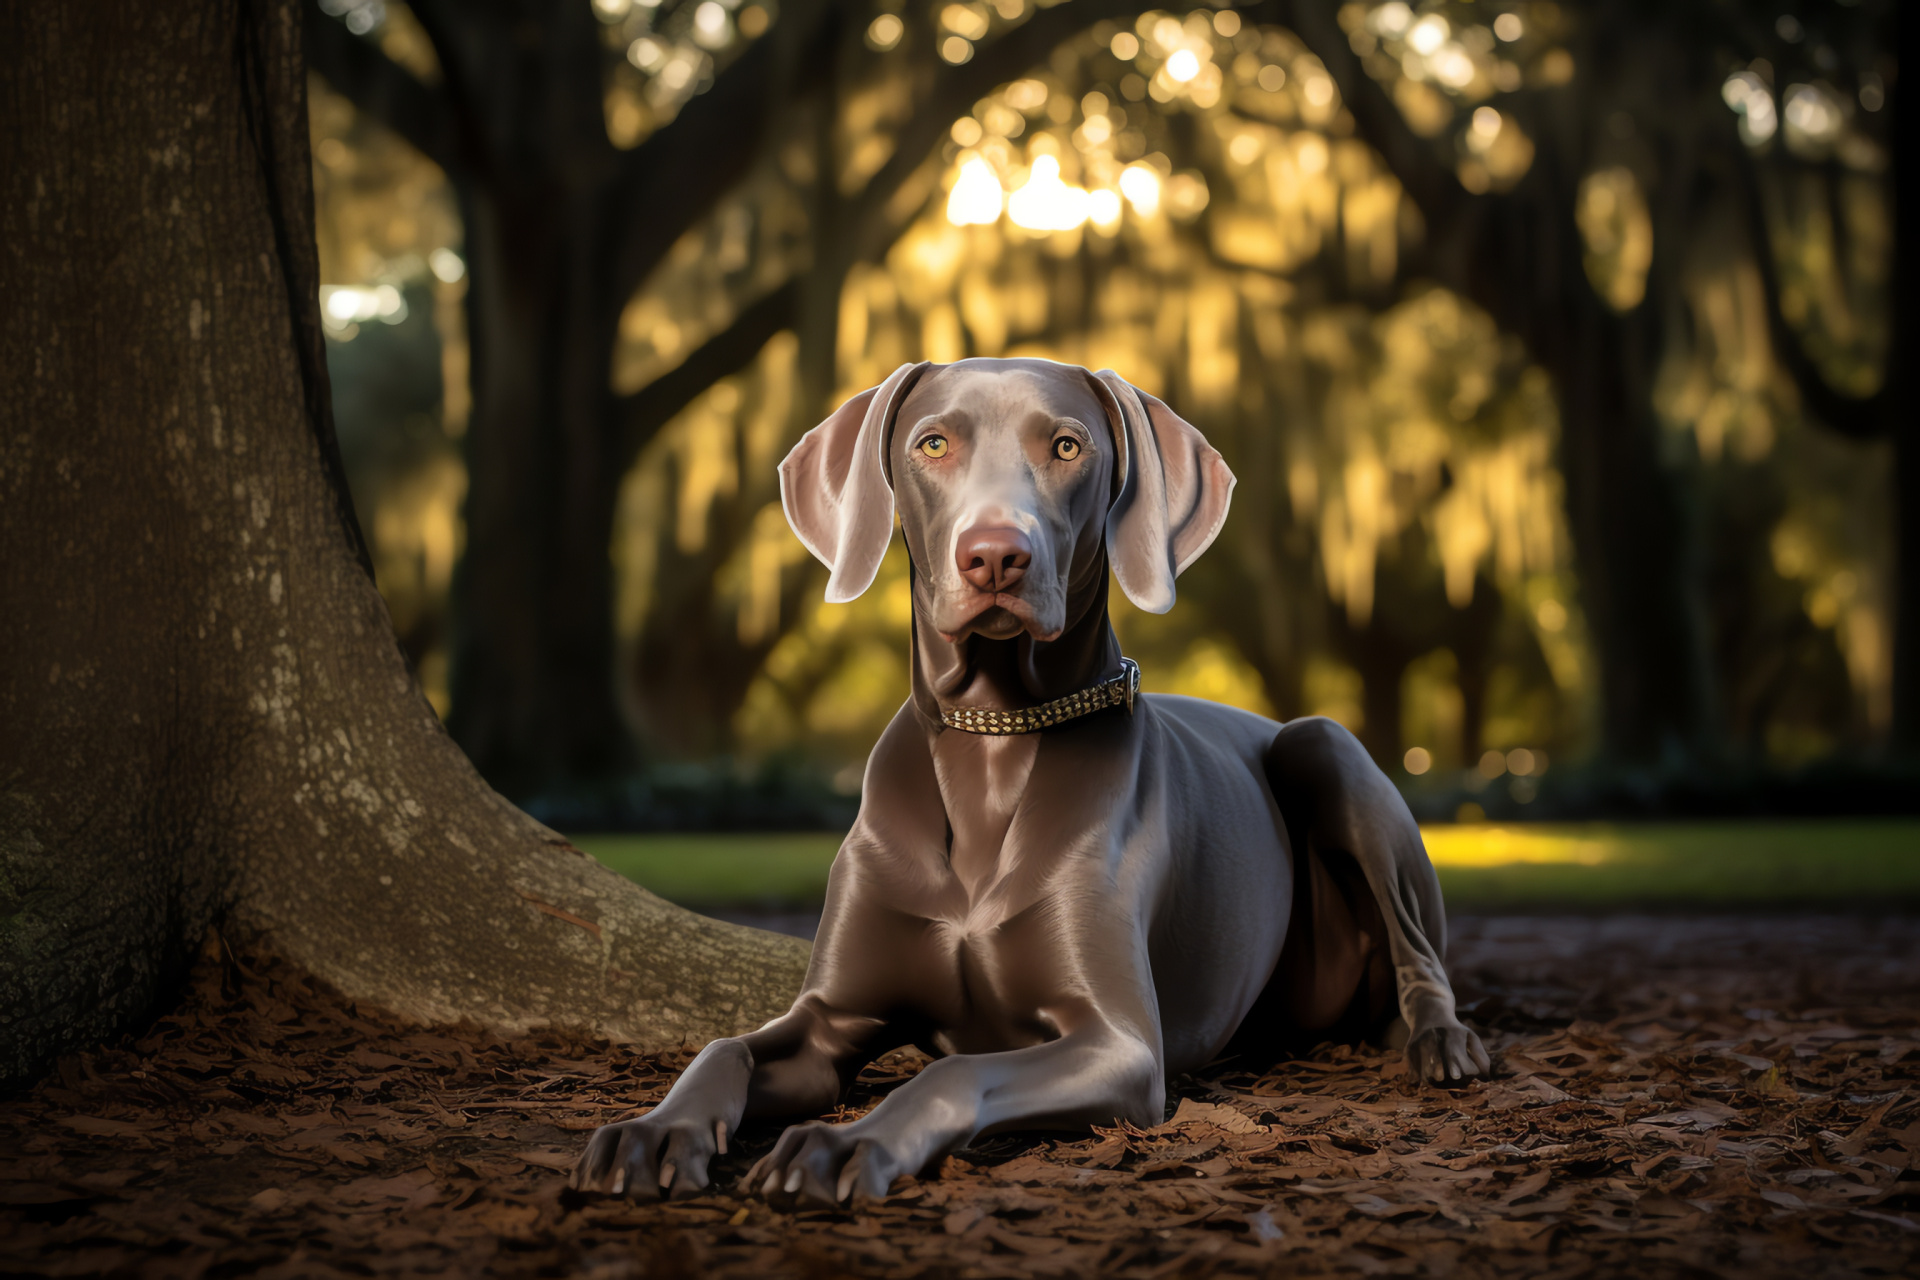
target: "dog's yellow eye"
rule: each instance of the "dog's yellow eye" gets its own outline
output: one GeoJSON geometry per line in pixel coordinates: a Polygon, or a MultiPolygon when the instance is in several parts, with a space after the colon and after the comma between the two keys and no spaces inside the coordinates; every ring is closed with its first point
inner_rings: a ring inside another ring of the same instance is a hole
{"type": "Polygon", "coordinates": [[[1062,436],[1054,442],[1053,451],[1056,458],[1065,461],[1071,461],[1078,457],[1082,449],[1081,441],[1069,436],[1062,436]]]}
{"type": "Polygon", "coordinates": [[[918,447],[923,454],[930,458],[941,458],[947,453],[949,445],[948,441],[945,437],[937,435],[931,435],[922,440],[918,447]]]}

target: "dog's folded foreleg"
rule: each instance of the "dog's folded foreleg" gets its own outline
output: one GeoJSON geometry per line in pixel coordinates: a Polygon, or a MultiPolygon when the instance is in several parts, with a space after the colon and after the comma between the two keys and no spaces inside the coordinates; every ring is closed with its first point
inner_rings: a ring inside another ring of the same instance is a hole
{"type": "Polygon", "coordinates": [[[777,1202],[837,1203],[855,1195],[881,1197],[899,1175],[918,1173],[973,1139],[1002,1129],[1077,1128],[1123,1120],[1147,1127],[1161,1121],[1164,1104],[1164,1075],[1156,1054],[1139,1036],[1101,1023],[1041,1045],[999,1053],[963,1055],[937,1060],[858,1121],[839,1125],[813,1123],[791,1127],[748,1175],[748,1186],[777,1202]]]}

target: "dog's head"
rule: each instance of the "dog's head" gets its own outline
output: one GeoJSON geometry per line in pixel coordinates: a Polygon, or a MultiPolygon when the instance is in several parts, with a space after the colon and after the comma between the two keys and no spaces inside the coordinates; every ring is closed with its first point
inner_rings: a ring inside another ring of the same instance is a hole
{"type": "Polygon", "coordinates": [[[780,466],[782,499],[787,518],[804,545],[832,570],[825,598],[850,602],[871,584],[886,550],[897,504],[910,554],[924,582],[932,627],[954,642],[972,633],[999,640],[1025,633],[1050,641],[1069,623],[1070,602],[1101,577],[1107,560],[1126,595],[1142,610],[1163,614],[1175,601],[1174,579],[1211,544],[1226,518],[1234,477],[1199,432],[1160,402],[1115,375],[1037,359],[969,359],[951,365],[905,364],[878,387],[855,396],[801,440],[780,466]]]}

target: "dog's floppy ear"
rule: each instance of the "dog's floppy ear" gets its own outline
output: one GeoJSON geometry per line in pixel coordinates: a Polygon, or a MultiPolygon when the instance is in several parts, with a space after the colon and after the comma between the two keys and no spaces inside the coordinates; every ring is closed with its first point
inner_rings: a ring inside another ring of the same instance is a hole
{"type": "Polygon", "coordinates": [[[1107,519],[1106,540],[1113,572],[1126,596],[1140,609],[1155,614],[1168,612],[1175,600],[1175,580],[1214,540],[1225,521],[1235,478],[1221,457],[1193,427],[1156,398],[1135,388],[1109,369],[1092,376],[1097,390],[1103,391],[1120,451],[1116,463],[1122,477],[1107,519]]]}
{"type": "Polygon", "coordinates": [[[878,387],[855,395],[799,441],[779,466],[781,497],[788,523],[809,551],[832,570],[824,597],[831,603],[844,603],[859,597],[871,584],[885,555],[893,526],[894,500],[884,467],[891,425],[908,390],[927,363],[903,364],[878,387]]]}

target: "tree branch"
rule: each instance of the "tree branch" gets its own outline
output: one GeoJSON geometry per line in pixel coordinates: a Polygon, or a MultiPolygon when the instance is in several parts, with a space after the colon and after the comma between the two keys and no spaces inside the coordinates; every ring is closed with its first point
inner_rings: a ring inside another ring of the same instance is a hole
{"type": "Polygon", "coordinates": [[[625,299],[639,287],[685,231],[701,219],[736,184],[760,154],[781,105],[789,103],[808,62],[835,17],[835,7],[820,0],[795,0],[785,5],[773,29],[754,42],[717,76],[711,90],[690,100],[673,120],[623,157],[610,202],[612,224],[624,227],[612,266],[610,296],[625,299]]]}
{"type": "Polygon", "coordinates": [[[872,177],[852,203],[848,224],[854,231],[846,240],[850,260],[874,257],[885,250],[898,230],[885,224],[888,204],[926,162],[945,137],[955,118],[1000,84],[1041,63],[1055,47],[1101,20],[1136,13],[1141,7],[1137,0],[1084,0],[1039,11],[989,44],[980,46],[971,60],[958,66],[941,64],[925,97],[909,120],[896,132],[893,154],[872,177]]]}
{"type": "Polygon", "coordinates": [[[1445,229],[1472,197],[1460,187],[1453,173],[1438,160],[1432,142],[1414,133],[1387,91],[1364,69],[1332,15],[1332,6],[1313,0],[1272,0],[1260,8],[1271,11],[1271,19],[1291,26],[1332,77],[1348,110],[1353,113],[1360,135],[1378,151],[1424,217],[1434,238],[1445,238],[1445,229]]]}
{"type": "Polygon", "coordinates": [[[456,153],[454,112],[443,91],[420,82],[369,43],[351,34],[342,23],[323,14],[315,3],[303,4],[307,64],[325,78],[329,85],[447,171],[451,171],[456,153]]]}
{"type": "Polygon", "coordinates": [[[1752,154],[1733,133],[1732,116],[1729,112],[1721,149],[1730,152],[1754,261],[1761,278],[1772,354],[1792,380],[1808,415],[1836,432],[1854,439],[1878,438],[1889,433],[1888,417],[1882,410],[1887,396],[1884,379],[1881,390],[1869,398],[1852,396],[1832,388],[1805,346],[1801,335],[1783,313],[1778,264],[1758,173],[1752,154]]]}
{"type": "Polygon", "coordinates": [[[660,430],[714,383],[746,368],[773,337],[795,323],[799,291],[796,283],[790,280],[744,308],[727,329],[707,340],[678,365],[639,390],[621,398],[614,428],[615,438],[609,465],[623,474],[660,430]]]}

